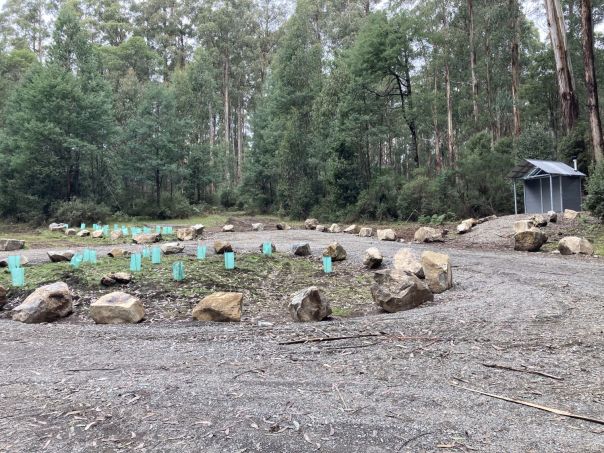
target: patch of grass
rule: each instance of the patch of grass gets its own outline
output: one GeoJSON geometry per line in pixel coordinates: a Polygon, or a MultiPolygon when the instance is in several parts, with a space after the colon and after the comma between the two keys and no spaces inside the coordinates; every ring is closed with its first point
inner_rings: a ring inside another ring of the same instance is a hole
{"type": "Polygon", "coordinates": [[[287,304],[292,294],[309,286],[320,286],[330,302],[336,316],[346,317],[362,312],[364,306],[371,306],[368,286],[369,276],[361,280],[348,265],[334,266],[334,273],[327,275],[322,272],[322,264],[319,259],[294,257],[279,253],[269,257],[256,253],[237,253],[235,270],[225,270],[223,256],[213,255],[201,261],[192,256],[176,255],[164,256],[160,265],[152,265],[149,259],[144,259],[141,273],[133,273],[133,281],[130,285],[107,288],[100,285],[102,276],[115,272],[129,272],[130,258],[99,257],[97,265],[82,263],[78,269],[74,269],[67,263],[49,263],[27,267],[25,273],[26,286],[22,288],[11,288],[9,273],[0,273],[0,284],[9,289],[9,299],[17,301],[42,285],[63,280],[78,297],[82,305],[82,310],[87,310],[87,305],[104,293],[112,291],[124,291],[135,294],[142,299],[153,315],[164,318],[181,318],[189,315],[191,308],[203,297],[216,291],[243,292],[247,315],[276,320],[288,320],[287,304]],[[181,260],[185,266],[185,281],[176,283],[172,278],[172,264],[181,260]]]}
{"type": "Polygon", "coordinates": [[[338,307],[332,307],[332,315],[338,317],[347,317],[351,316],[353,312],[352,309],[348,308],[338,307]]]}

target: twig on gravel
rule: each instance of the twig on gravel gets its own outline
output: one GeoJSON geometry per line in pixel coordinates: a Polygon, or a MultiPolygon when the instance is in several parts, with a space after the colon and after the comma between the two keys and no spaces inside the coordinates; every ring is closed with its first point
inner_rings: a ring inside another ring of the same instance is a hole
{"type": "Polygon", "coordinates": [[[526,368],[526,367],[522,368],[518,368],[511,366],[504,365],[495,363],[482,363],[482,365],[489,368],[493,368],[518,372],[521,372],[533,374],[553,379],[558,380],[564,380],[564,378],[546,373],[539,371],[526,368]]]}
{"type": "Polygon", "coordinates": [[[489,393],[455,384],[451,384],[452,386],[493,398],[537,409],[565,417],[577,419],[598,424],[604,425],[604,420],[597,419],[582,415],[575,414],[565,411],[522,400],[518,400],[504,396],[489,393]]]}
{"type": "Polygon", "coordinates": [[[397,446],[396,451],[399,451],[404,447],[413,441],[424,436],[429,435],[435,433],[433,432],[424,432],[412,437],[401,444],[402,445],[397,446]]]}
{"type": "Polygon", "coordinates": [[[266,370],[264,369],[251,369],[240,373],[234,376],[233,377],[232,379],[234,380],[243,375],[249,373],[253,373],[260,374],[266,372],[266,370]]]}
{"type": "Polygon", "coordinates": [[[343,398],[337,385],[338,384],[333,384],[333,388],[334,388],[343,404],[344,408],[345,411],[349,411],[350,409],[347,404],[343,398]]]}
{"type": "Polygon", "coordinates": [[[362,338],[371,337],[378,337],[386,334],[382,332],[371,334],[361,334],[348,336],[334,337],[309,338],[277,343],[280,345],[289,345],[310,343],[323,342],[336,341],[341,340],[362,338]]]}

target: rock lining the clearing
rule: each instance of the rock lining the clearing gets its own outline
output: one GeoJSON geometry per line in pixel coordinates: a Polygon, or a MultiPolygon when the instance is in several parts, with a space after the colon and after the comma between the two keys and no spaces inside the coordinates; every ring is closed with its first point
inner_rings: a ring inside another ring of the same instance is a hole
{"type": "MultiPolygon", "coordinates": [[[[344,452],[424,451],[595,452],[604,449],[604,427],[485,397],[460,389],[457,384],[599,418],[604,414],[604,301],[602,297],[604,266],[595,258],[449,248],[449,244],[412,245],[411,248],[449,253],[453,264],[454,289],[434,297],[436,302],[410,311],[357,318],[351,320],[305,324],[288,323],[263,328],[253,324],[148,323],[124,326],[101,326],[78,324],[27,325],[0,319],[0,451],[134,451],[287,452],[325,451],[344,452]],[[283,346],[278,343],[305,338],[348,336],[381,332],[381,336],[283,346]],[[525,366],[564,378],[558,380],[532,374],[489,368],[482,364],[495,362],[516,367],[525,366]]],[[[254,249],[270,238],[281,251],[293,243],[309,241],[316,256],[335,239],[347,249],[349,260],[361,263],[365,249],[378,246],[388,267],[396,250],[405,245],[346,235],[295,230],[213,234],[209,236],[229,239],[236,249],[254,249]]],[[[193,253],[192,242],[185,251],[193,253]]]]}

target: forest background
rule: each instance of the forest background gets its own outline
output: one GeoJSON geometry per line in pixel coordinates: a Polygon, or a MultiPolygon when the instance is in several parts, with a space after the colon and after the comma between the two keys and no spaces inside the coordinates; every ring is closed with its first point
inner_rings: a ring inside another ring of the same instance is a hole
{"type": "Polygon", "coordinates": [[[599,216],[604,216],[604,174],[598,88],[604,76],[604,37],[598,33],[604,19],[604,0],[439,0],[378,2],[371,0],[225,0],[221,1],[131,0],[4,0],[0,12],[0,216],[18,221],[101,221],[109,217],[180,218],[215,207],[301,218],[309,215],[343,221],[357,219],[408,220],[510,213],[513,209],[512,185],[505,175],[522,158],[551,159],[571,163],[574,158],[589,177],[587,207],[599,216]]]}

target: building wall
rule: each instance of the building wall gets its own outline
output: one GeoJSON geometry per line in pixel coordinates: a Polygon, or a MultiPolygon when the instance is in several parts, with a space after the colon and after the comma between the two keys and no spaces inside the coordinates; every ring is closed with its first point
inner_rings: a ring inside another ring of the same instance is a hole
{"type": "Polygon", "coordinates": [[[562,177],[563,185],[563,209],[570,209],[578,211],[581,211],[582,198],[581,185],[581,179],[573,177],[562,177]]]}
{"type": "Polygon", "coordinates": [[[551,198],[551,194],[553,191],[553,209],[557,212],[561,212],[565,209],[581,210],[581,179],[576,177],[568,177],[552,176],[552,186],[550,189],[550,181],[549,177],[527,180],[524,181],[525,206],[525,214],[545,213],[552,209],[551,198]]]}
{"type": "Polygon", "coordinates": [[[525,213],[529,214],[538,213],[542,213],[541,204],[541,196],[540,179],[534,179],[532,180],[524,180],[525,213]]]}

